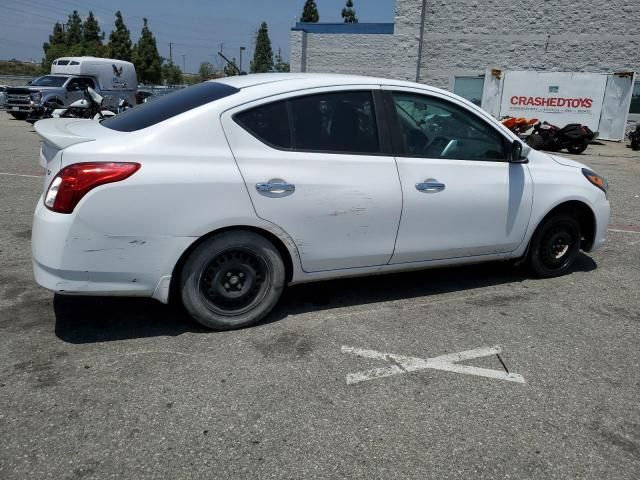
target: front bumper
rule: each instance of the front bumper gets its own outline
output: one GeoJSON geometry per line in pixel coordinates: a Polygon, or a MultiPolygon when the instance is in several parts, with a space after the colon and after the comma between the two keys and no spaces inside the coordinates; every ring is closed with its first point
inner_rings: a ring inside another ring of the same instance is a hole
{"type": "Polygon", "coordinates": [[[57,293],[76,295],[125,296],[151,297],[167,303],[168,285],[173,269],[181,255],[196,238],[192,237],[169,237],[113,236],[97,230],[75,215],[58,214],[47,209],[40,198],[34,214],[32,233],[32,251],[34,276],[38,284],[57,293]]]}
{"type": "Polygon", "coordinates": [[[31,111],[34,107],[34,105],[32,104],[16,104],[6,103],[5,106],[5,110],[8,112],[22,112],[27,113],[31,111]]]}
{"type": "Polygon", "coordinates": [[[597,250],[603,246],[607,238],[607,234],[610,217],[610,203],[607,198],[594,205],[594,209],[596,228],[594,236],[594,240],[589,252],[592,252],[597,250]]]}

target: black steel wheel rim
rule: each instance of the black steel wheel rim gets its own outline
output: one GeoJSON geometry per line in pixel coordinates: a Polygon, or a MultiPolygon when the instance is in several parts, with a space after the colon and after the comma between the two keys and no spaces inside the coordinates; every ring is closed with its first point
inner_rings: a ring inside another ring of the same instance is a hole
{"type": "Polygon", "coordinates": [[[576,240],[571,230],[564,227],[557,227],[546,233],[541,243],[540,254],[541,260],[544,266],[550,270],[557,270],[563,268],[569,262],[573,248],[575,244],[576,240]]]}
{"type": "Polygon", "coordinates": [[[266,294],[270,283],[270,270],[267,262],[261,254],[250,249],[237,247],[218,252],[205,266],[201,273],[199,281],[199,292],[207,307],[215,313],[227,316],[234,316],[241,315],[253,309],[262,301],[266,294]]]}

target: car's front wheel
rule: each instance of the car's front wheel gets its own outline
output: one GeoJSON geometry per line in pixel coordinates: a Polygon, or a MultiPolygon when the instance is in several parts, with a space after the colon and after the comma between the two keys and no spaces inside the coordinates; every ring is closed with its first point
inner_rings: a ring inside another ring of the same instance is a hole
{"type": "Polygon", "coordinates": [[[532,238],[527,259],[529,267],[536,276],[543,278],[548,278],[563,275],[569,271],[579,252],[581,239],[580,225],[574,217],[559,214],[547,218],[538,228],[532,238]]]}
{"type": "Polygon", "coordinates": [[[270,241],[256,233],[249,231],[229,231],[214,236],[204,241],[195,248],[185,263],[180,278],[182,303],[194,319],[206,327],[216,330],[226,330],[245,327],[256,323],[265,317],[277,303],[285,284],[285,269],[283,261],[277,249],[270,241]]]}

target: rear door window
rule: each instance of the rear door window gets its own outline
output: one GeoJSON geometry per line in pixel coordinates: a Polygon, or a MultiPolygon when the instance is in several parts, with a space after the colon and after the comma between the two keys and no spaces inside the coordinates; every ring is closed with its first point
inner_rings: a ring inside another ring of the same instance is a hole
{"type": "Polygon", "coordinates": [[[238,124],[265,144],[275,148],[312,152],[363,154],[379,153],[380,149],[372,93],[368,91],[349,91],[318,94],[296,97],[264,105],[237,114],[233,117],[238,124]]]}
{"type": "Polygon", "coordinates": [[[344,153],[379,153],[380,149],[372,96],[371,91],[348,91],[313,95],[290,99],[293,130],[294,146],[296,150],[344,153]]]}
{"type": "Polygon", "coordinates": [[[286,101],[280,101],[260,106],[238,114],[233,117],[237,123],[254,136],[264,143],[275,148],[290,149],[292,145],[291,133],[286,101]]]}

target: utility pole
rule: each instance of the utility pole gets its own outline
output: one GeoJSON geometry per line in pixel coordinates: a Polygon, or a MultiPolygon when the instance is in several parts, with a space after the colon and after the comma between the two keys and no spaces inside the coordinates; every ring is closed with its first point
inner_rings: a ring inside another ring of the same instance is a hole
{"type": "MultiPolygon", "coordinates": [[[[221,55],[225,54],[224,53],[223,51],[224,47],[224,43],[221,42],[219,46],[219,50],[218,54],[221,55]]],[[[222,70],[223,66],[223,64],[219,57],[215,59],[219,62],[219,69],[222,70]]]]}
{"type": "Polygon", "coordinates": [[[242,63],[243,51],[247,50],[246,49],[246,47],[242,46],[240,47],[239,60],[239,68],[241,73],[242,71],[242,63]]]}
{"type": "Polygon", "coordinates": [[[186,54],[182,54],[181,57],[182,55],[183,63],[183,73],[186,73],[186,54]]]}
{"type": "Polygon", "coordinates": [[[426,12],[426,0],[422,0],[421,19],[419,39],[418,50],[418,56],[416,68],[416,77],[415,82],[418,83],[420,82],[421,67],[423,46],[424,40],[424,35],[426,12]]]}
{"type": "Polygon", "coordinates": [[[169,42],[170,56],[170,61],[171,65],[173,63],[172,60],[172,42],[169,42]]]}

